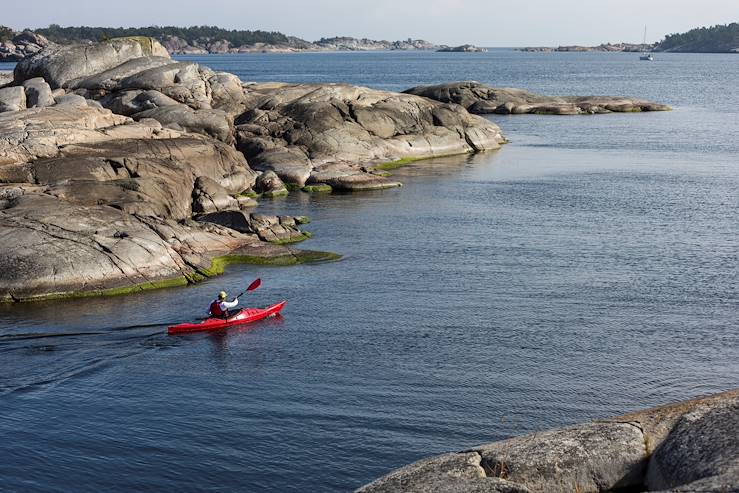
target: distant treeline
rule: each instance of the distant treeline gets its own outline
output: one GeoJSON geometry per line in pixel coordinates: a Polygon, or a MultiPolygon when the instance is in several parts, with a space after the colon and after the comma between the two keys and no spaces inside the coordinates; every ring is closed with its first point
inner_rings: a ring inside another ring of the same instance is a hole
{"type": "MultiPolygon", "coordinates": [[[[33,30],[54,42],[64,44],[83,41],[99,41],[117,37],[134,36],[150,36],[161,40],[169,36],[174,36],[184,40],[189,44],[194,45],[205,40],[227,40],[235,47],[260,43],[277,45],[281,44],[301,46],[308,42],[277,32],[242,30],[229,30],[213,26],[194,26],[190,27],[158,26],[135,28],[90,27],[86,26],[72,27],[61,27],[55,23],[46,28],[33,30]]],[[[667,35],[664,40],[656,44],[654,51],[696,52],[712,52],[721,53],[739,51],[739,23],[698,28],[686,32],[667,35]]],[[[0,26],[0,42],[12,39],[15,33],[8,27],[0,26]]]]}
{"type": "Polygon", "coordinates": [[[282,33],[274,32],[243,30],[229,30],[213,26],[195,26],[191,27],[157,26],[134,28],[89,27],[85,26],[75,27],[62,27],[53,23],[48,28],[36,29],[35,32],[43,35],[53,42],[64,43],[83,41],[99,41],[117,37],[134,36],[147,36],[162,39],[168,36],[175,36],[192,44],[197,40],[209,39],[216,40],[228,40],[233,46],[252,45],[256,43],[281,44],[286,44],[290,42],[290,38],[282,33]]]}
{"type": "Polygon", "coordinates": [[[697,28],[684,33],[667,35],[664,40],[657,44],[656,49],[658,51],[695,52],[707,52],[721,53],[739,50],[739,23],[733,23],[726,25],[718,25],[711,27],[707,27],[697,28]]]}
{"type": "Polygon", "coordinates": [[[12,39],[15,35],[14,31],[10,28],[5,26],[0,25],[0,42],[6,41],[12,39]]]}

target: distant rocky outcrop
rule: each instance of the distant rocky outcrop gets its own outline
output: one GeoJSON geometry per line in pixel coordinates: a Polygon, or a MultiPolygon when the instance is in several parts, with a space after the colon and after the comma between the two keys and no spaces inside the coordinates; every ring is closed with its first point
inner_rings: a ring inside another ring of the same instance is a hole
{"type": "Polygon", "coordinates": [[[223,54],[271,52],[276,53],[284,53],[304,51],[319,51],[320,47],[314,44],[295,37],[287,36],[282,42],[255,42],[247,44],[238,44],[225,39],[203,38],[188,40],[172,35],[161,36],[161,44],[172,54],[223,54]]]}
{"type": "Polygon", "coordinates": [[[435,50],[437,46],[427,41],[410,39],[399,41],[372,40],[365,38],[360,39],[351,37],[334,37],[330,38],[322,38],[314,43],[319,49],[338,51],[390,51],[399,50],[403,51],[416,50],[435,50]]]}
{"type": "Polygon", "coordinates": [[[663,111],[670,110],[669,106],[649,101],[624,97],[598,96],[568,96],[558,97],[544,96],[519,89],[490,87],[475,81],[466,81],[446,84],[413,87],[404,92],[447,103],[456,103],[476,114],[524,114],[528,113],[539,114],[570,115],[622,112],[663,111]]]}
{"type": "Polygon", "coordinates": [[[297,85],[275,83],[248,86],[247,111],[236,119],[237,145],[255,169],[274,172],[287,183],[295,185],[328,184],[335,189],[350,190],[382,188],[397,186],[397,182],[372,172],[372,165],[400,159],[413,159],[497,149],[505,141],[496,125],[482,118],[471,115],[460,106],[440,103],[424,98],[340,84],[297,85]]]}
{"type": "Polygon", "coordinates": [[[444,454],[403,467],[359,489],[357,493],[471,492],[524,493],[543,492],[552,493],[628,491],[695,492],[739,492],[739,441],[736,436],[739,425],[739,391],[735,391],[633,413],[622,416],[477,446],[460,452],[444,454]]]}
{"type": "Polygon", "coordinates": [[[162,39],[162,43],[170,53],[185,54],[209,54],[272,52],[327,51],[380,51],[409,50],[434,50],[437,46],[424,40],[414,40],[410,39],[401,41],[372,40],[364,38],[342,37],[323,38],[314,42],[310,42],[294,37],[287,36],[284,42],[274,43],[259,42],[239,45],[224,39],[198,39],[189,42],[176,36],[167,36],[162,39]]]}
{"type": "Polygon", "coordinates": [[[228,30],[210,26],[197,26],[186,28],[170,26],[155,26],[136,28],[74,27],[64,27],[53,25],[36,33],[27,30],[21,33],[17,33],[0,25],[0,61],[19,61],[36,53],[53,42],[63,45],[78,44],[93,45],[102,39],[139,37],[157,39],[169,54],[187,54],[192,55],[238,53],[258,53],[262,52],[283,53],[306,51],[358,51],[435,50],[439,46],[424,40],[410,39],[392,41],[340,36],[322,38],[314,42],[276,32],[228,30]]]}
{"type": "Polygon", "coordinates": [[[439,52],[453,52],[474,53],[487,52],[488,50],[487,48],[483,48],[468,44],[463,45],[454,47],[444,46],[436,50],[439,52]]]}
{"type": "Polygon", "coordinates": [[[646,52],[654,50],[655,44],[614,43],[613,43],[606,43],[596,46],[573,45],[553,47],[531,47],[517,48],[518,51],[529,52],[646,52]]]}

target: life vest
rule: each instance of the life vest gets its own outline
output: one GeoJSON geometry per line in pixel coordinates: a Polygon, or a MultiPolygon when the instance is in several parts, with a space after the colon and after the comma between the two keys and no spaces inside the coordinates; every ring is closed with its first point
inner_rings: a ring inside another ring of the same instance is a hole
{"type": "Polygon", "coordinates": [[[220,304],[221,302],[218,300],[214,300],[210,305],[210,312],[213,317],[219,318],[223,318],[229,315],[227,310],[225,311],[221,309],[220,304]]]}

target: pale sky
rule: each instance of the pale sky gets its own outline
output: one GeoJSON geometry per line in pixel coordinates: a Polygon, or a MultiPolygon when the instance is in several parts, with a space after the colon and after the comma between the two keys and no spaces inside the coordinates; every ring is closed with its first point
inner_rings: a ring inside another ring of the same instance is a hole
{"type": "Polygon", "coordinates": [[[52,23],[63,25],[132,26],[163,25],[216,25],[224,28],[273,30],[310,40],[337,35],[393,40],[411,37],[449,45],[469,43],[485,46],[551,46],[571,44],[595,45],[604,42],[642,42],[644,26],[648,26],[648,42],[657,41],[667,33],[680,32],[696,27],[739,21],[739,0],[502,0],[201,0],[0,0],[0,23],[18,29],[25,27],[44,27],[52,23]]]}

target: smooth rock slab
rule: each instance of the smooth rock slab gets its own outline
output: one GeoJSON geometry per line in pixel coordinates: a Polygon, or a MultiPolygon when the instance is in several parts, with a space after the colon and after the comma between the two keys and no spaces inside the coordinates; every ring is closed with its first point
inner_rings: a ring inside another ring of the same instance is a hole
{"type": "Polygon", "coordinates": [[[119,89],[133,89],[156,90],[194,109],[208,109],[212,107],[210,103],[209,90],[205,77],[202,72],[207,70],[194,63],[188,62],[178,62],[167,65],[148,69],[132,75],[121,80],[118,86],[119,89]]]}
{"type": "Polygon", "coordinates": [[[727,474],[719,476],[712,476],[690,483],[665,490],[660,490],[659,493],[739,493],[739,481],[736,474],[727,474]]]}
{"type": "Polygon", "coordinates": [[[426,97],[440,102],[460,104],[474,114],[524,114],[528,113],[539,114],[566,115],[591,114],[618,112],[664,111],[671,110],[669,106],[636,98],[600,96],[578,96],[556,97],[544,96],[520,89],[491,87],[475,81],[464,81],[428,86],[419,86],[408,89],[405,93],[426,97]]]}
{"type": "Polygon", "coordinates": [[[70,89],[76,89],[99,90],[110,91],[119,89],[120,81],[146,70],[164,66],[178,63],[168,57],[154,56],[146,56],[131,59],[120,64],[112,68],[87,77],[71,81],[66,85],[70,89]]]}
{"type": "Polygon", "coordinates": [[[490,493],[531,493],[528,488],[499,478],[489,478],[480,464],[480,455],[474,452],[456,454],[452,453],[424,460],[390,474],[357,490],[356,493],[428,493],[432,492],[447,493],[485,492],[490,493]]]}
{"type": "Polygon", "coordinates": [[[14,87],[8,87],[0,89],[0,113],[12,111],[18,111],[26,109],[26,95],[23,87],[16,86],[14,87]]]}
{"type": "Polygon", "coordinates": [[[588,424],[539,433],[532,436],[516,438],[477,448],[482,458],[481,463],[490,476],[499,477],[522,484],[535,491],[545,491],[553,493],[586,492],[597,492],[640,485],[647,465],[647,456],[642,431],[634,425],[623,423],[605,423],[588,424]]]}
{"type": "Polygon", "coordinates": [[[737,446],[737,421],[739,417],[739,390],[727,392],[635,412],[607,420],[538,433],[481,446],[472,450],[425,459],[396,470],[359,490],[372,492],[427,491],[500,491],[486,481],[493,479],[536,492],[643,491],[647,481],[651,492],[656,488],[669,488],[670,492],[726,493],[739,491],[739,474],[737,446]]]}
{"type": "MultiPolygon", "coordinates": [[[[110,133],[118,127],[128,126],[133,120],[88,105],[83,108],[60,106],[29,109],[17,112],[0,114],[0,182],[3,174],[2,166],[6,164],[21,164],[41,158],[57,156],[62,146],[74,143],[106,141],[110,139],[110,133]]],[[[150,136],[155,131],[147,125],[132,125],[129,129],[135,131],[136,137],[150,136]]]]}
{"type": "Polygon", "coordinates": [[[127,90],[110,94],[103,97],[99,101],[102,106],[109,109],[117,114],[129,116],[149,110],[162,107],[171,106],[178,106],[182,104],[156,90],[127,90]]]}
{"type": "Polygon", "coordinates": [[[171,248],[156,233],[127,214],[109,207],[78,207],[69,205],[59,199],[44,195],[25,195],[16,200],[14,207],[0,211],[0,279],[0,300],[25,299],[38,295],[60,294],[71,291],[85,291],[127,285],[134,285],[173,277],[187,272],[187,266],[171,248]],[[129,237],[119,240],[114,236],[117,231],[128,231],[129,237]]]}
{"type": "Polygon", "coordinates": [[[386,181],[361,175],[362,164],[399,160],[403,158],[423,158],[496,149],[505,141],[496,125],[485,119],[470,114],[459,106],[438,103],[425,98],[340,84],[306,85],[260,84],[249,86],[246,96],[246,111],[236,119],[237,145],[255,169],[275,171],[285,183],[303,186],[317,168],[334,163],[347,164],[345,174],[348,178],[336,186],[348,190],[390,186],[386,181]]]}
{"type": "Polygon", "coordinates": [[[231,121],[227,114],[221,110],[206,109],[194,110],[188,106],[180,104],[176,105],[157,107],[134,114],[133,118],[137,120],[149,118],[159,121],[163,126],[174,129],[206,135],[227,143],[233,142],[233,129],[231,121]]]}
{"type": "Polygon", "coordinates": [[[14,81],[18,84],[35,77],[43,77],[53,89],[64,87],[67,83],[76,79],[80,79],[104,72],[132,59],[147,56],[156,56],[169,58],[167,51],[160,43],[152,38],[144,37],[127,37],[114,39],[93,44],[79,44],[64,46],[52,45],[37,54],[18,63],[14,71],[14,81]]]}
{"type": "Polygon", "coordinates": [[[403,185],[400,182],[381,176],[369,173],[355,173],[342,176],[317,180],[316,183],[324,183],[330,186],[333,190],[351,192],[359,191],[376,190],[399,187],[403,185]]]}
{"type": "Polygon", "coordinates": [[[253,154],[248,150],[254,148],[259,141],[256,139],[248,143],[240,142],[237,147],[247,156],[253,156],[249,159],[250,165],[253,169],[265,172],[273,171],[285,182],[301,186],[305,184],[310,177],[313,168],[310,160],[303,151],[296,147],[277,148],[272,145],[267,149],[259,151],[257,154],[253,154]]]}

